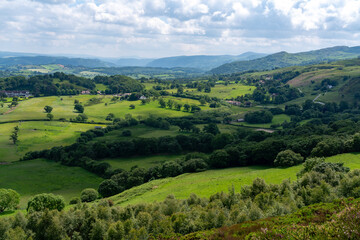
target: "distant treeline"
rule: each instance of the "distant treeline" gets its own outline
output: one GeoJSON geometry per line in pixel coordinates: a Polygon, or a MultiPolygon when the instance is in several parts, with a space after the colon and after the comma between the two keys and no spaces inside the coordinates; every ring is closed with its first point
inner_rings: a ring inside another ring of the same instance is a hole
{"type": "Polygon", "coordinates": [[[38,75],[27,78],[22,76],[16,76],[12,77],[0,78],[0,90],[29,90],[34,96],[45,95],[43,96],[62,95],[73,95],[78,94],[83,90],[89,90],[93,93],[96,93],[96,83],[102,83],[108,87],[107,93],[114,93],[137,92],[141,91],[145,87],[136,80],[129,77],[123,76],[97,77],[93,80],[89,78],[86,78],[60,72],[57,72],[53,74],[38,75]]]}

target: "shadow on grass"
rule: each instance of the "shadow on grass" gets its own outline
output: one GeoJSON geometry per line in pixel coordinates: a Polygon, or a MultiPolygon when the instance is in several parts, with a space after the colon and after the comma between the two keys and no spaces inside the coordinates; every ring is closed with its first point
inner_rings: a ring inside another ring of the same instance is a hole
{"type": "Polygon", "coordinates": [[[5,211],[1,213],[0,212],[0,217],[1,217],[14,214],[15,213],[14,209],[13,211],[5,211]]]}

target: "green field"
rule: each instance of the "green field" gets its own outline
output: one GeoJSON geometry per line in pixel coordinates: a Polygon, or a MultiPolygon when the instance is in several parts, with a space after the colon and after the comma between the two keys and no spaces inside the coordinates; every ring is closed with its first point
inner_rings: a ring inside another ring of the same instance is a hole
{"type": "MultiPolygon", "coordinates": [[[[144,202],[163,201],[168,195],[173,194],[176,198],[183,199],[188,198],[191,193],[195,193],[199,196],[204,197],[208,197],[218,192],[224,191],[228,191],[229,187],[234,186],[236,191],[240,191],[241,186],[251,184],[256,177],[263,178],[266,182],[275,184],[280,183],[285,179],[296,180],[296,173],[300,171],[303,166],[299,165],[294,167],[284,168],[273,168],[262,166],[257,166],[232,168],[217,170],[211,170],[199,173],[185,174],[172,178],[161,179],[149,182],[137,187],[135,187],[111,198],[117,204],[123,205],[134,204],[144,202]]],[[[343,162],[352,169],[360,169],[360,153],[348,153],[327,158],[326,161],[333,162],[343,162]]]]}
{"type": "Polygon", "coordinates": [[[207,95],[210,97],[216,97],[221,99],[225,99],[236,98],[237,96],[241,96],[246,94],[250,94],[255,90],[255,86],[250,86],[239,84],[230,84],[226,86],[224,85],[215,85],[215,87],[212,87],[210,93],[200,92],[195,89],[187,89],[184,91],[188,90],[191,93],[195,95],[207,95]]]}
{"type": "MultiPolygon", "coordinates": [[[[65,118],[67,119],[74,118],[79,114],[74,109],[74,99],[79,100],[80,103],[85,104],[92,98],[96,97],[102,99],[101,103],[90,106],[85,106],[85,110],[84,113],[89,117],[88,121],[102,122],[106,122],[105,119],[109,113],[114,113],[116,117],[122,118],[127,114],[132,114],[133,117],[141,116],[145,117],[151,114],[166,117],[177,117],[189,115],[192,113],[165,108],[160,108],[158,101],[152,101],[148,104],[143,105],[140,101],[123,101],[111,102],[112,96],[77,95],[79,96],[46,97],[34,98],[20,102],[18,106],[10,113],[1,116],[0,121],[1,122],[24,120],[46,119],[46,114],[43,109],[47,104],[53,107],[52,115],[54,115],[54,119],[65,118]],[[135,109],[128,108],[131,104],[135,105],[135,109]]],[[[190,99],[168,97],[164,100],[171,99],[178,102],[200,105],[199,101],[190,99]]],[[[209,109],[209,106],[201,106],[202,109],[209,109]]]]}
{"type": "Polygon", "coordinates": [[[33,195],[41,193],[52,193],[62,195],[65,199],[67,203],[72,197],[79,196],[80,192],[85,188],[90,187],[97,189],[98,185],[102,180],[101,178],[85,170],[78,167],[67,167],[54,162],[43,160],[31,160],[33,161],[17,162],[6,165],[0,165],[0,188],[10,188],[16,190],[21,196],[21,200],[20,207],[25,207],[27,200],[33,195]]]}
{"type": "Polygon", "coordinates": [[[244,122],[236,123],[235,124],[240,126],[244,126],[258,128],[270,128],[271,125],[276,124],[281,124],[285,121],[290,122],[290,116],[289,116],[285,114],[281,114],[279,115],[274,115],[273,119],[271,123],[261,124],[252,124],[244,122]]]}
{"type": "Polygon", "coordinates": [[[181,155],[156,155],[152,156],[142,156],[125,158],[107,159],[102,160],[106,162],[107,162],[115,169],[120,168],[126,170],[130,170],[132,167],[137,165],[139,167],[148,169],[149,168],[160,164],[166,161],[173,160],[180,158],[181,158],[181,155]]]}
{"type": "Polygon", "coordinates": [[[107,141],[111,140],[120,139],[139,138],[137,137],[146,138],[150,138],[154,137],[155,138],[165,136],[175,136],[180,133],[179,132],[179,128],[176,126],[171,126],[169,130],[164,130],[157,128],[149,127],[142,124],[139,124],[139,125],[123,128],[119,130],[115,130],[108,133],[104,136],[103,137],[99,137],[95,140],[100,141],[107,141]],[[130,130],[132,134],[132,135],[128,137],[123,137],[122,132],[126,130],[130,130]]]}
{"type": "Polygon", "coordinates": [[[37,121],[35,122],[30,122],[12,123],[0,124],[0,162],[8,162],[15,161],[22,157],[26,152],[30,151],[46,149],[56,146],[73,144],[82,131],[83,132],[93,128],[99,125],[77,123],[50,121],[37,121]],[[19,139],[18,143],[15,145],[8,139],[15,126],[19,126],[19,134],[18,132],[19,139]]]}

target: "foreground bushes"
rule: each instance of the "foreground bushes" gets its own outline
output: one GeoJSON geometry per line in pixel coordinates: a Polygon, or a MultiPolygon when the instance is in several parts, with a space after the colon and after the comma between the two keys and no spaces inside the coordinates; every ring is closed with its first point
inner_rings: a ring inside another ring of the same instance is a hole
{"type": "MultiPolygon", "coordinates": [[[[7,218],[0,218],[0,239],[11,239],[31,237],[36,240],[45,239],[135,239],[172,239],[181,235],[240,223],[247,221],[270,217],[280,216],[294,212],[306,205],[324,202],[332,202],[341,197],[352,197],[357,196],[360,185],[360,170],[355,170],[351,172],[340,164],[332,163],[326,163],[321,159],[307,160],[306,166],[302,171],[298,180],[293,182],[285,180],[280,184],[267,184],[261,179],[255,179],[251,185],[242,187],[240,192],[235,192],[234,187],[229,189],[228,193],[221,192],[213,195],[209,198],[201,198],[194,194],[183,200],[179,200],[170,195],[162,202],[147,203],[124,207],[114,206],[112,200],[103,200],[97,204],[88,205],[79,203],[66,211],[52,210],[45,208],[39,211],[30,211],[25,218],[20,212],[15,217],[7,218]]],[[[346,214],[337,216],[345,223],[350,220],[354,214],[358,214],[358,208],[350,208],[346,214]]],[[[299,216],[306,216],[307,220],[314,218],[320,219],[316,215],[317,209],[309,208],[299,216]]],[[[358,219],[355,215],[354,223],[345,226],[356,229],[358,219]]],[[[327,218],[326,212],[319,217],[327,218]]],[[[301,231],[302,227],[297,227],[301,231]]]]}

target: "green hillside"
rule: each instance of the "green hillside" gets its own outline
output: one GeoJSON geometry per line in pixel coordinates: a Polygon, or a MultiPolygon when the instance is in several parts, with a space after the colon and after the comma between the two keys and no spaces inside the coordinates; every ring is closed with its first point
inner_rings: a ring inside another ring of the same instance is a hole
{"type": "Polygon", "coordinates": [[[266,56],[266,54],[250,52],[248,52],[237,56],[227,55],[210,56],[206,55],[182,56],[169,57],[165,58],[156,59],[148,63],[147,66],[152,67],[163,67],[168,68],[181,67],[196,68],[204,70],[209,70],[223,64],[235,61],[250,60],[255,59],[266,56]]]}
{"type": "Polygon", "coordinates": [[[292,66],[297,65],[307,65],[338,60],[355,58],[360,55],[360,47],[351,47],[339,46],[337,47],[327,48],[313,51],[296,53],[279,52],[265,57],[253,60],[247,61],[241,61],[229,63],[223,65],[213,69],[210,72],[214,74],[228,74],[232,73],[249,71],[258,70],[270,70],[275,68],[279,68],[292,66]]]}
{"type": "MultiPolygon", "coordinates": [[[[262,166],[254,166],[216,170],[211,170],[198,173],[187,173],[176,177],[157,180],[152,181],[125,191],[124,192],[109,198],[117,204],[124,206],[131,204],[147,203],[164,200],[167,196],[172,194],[178,199],[187,199],[192,193],[196,193],[200,197],[209,197],[218,192],[227,192],[230,187],[234,186],[236,191],[239,191],[242,186],[251,184],[255,178],[262,178],[268,183],[279,184],[285,179],[296,180],[296,174],[301,170],[302,165],[286,168],[274,168],[262,166]]],[[[326,158],[326,162],[343,162],[348,167],[352,169],[360,169],[360,153],[348,153],[326,158]]]]}
{"type": "Polygon", "coordinates": [[[103,179],[85,170],[78,167],[69,167],[50,161],[37,159],[39,160],[35,160],[22,162],[18,162],[6,165],[1,165],[0,170],[0,188],[11,188],[21,194],[20,208],[25,208],[28,199],[36,194],[43,193],[51,193],[63,195],[67,202],[73,197],[77,197],[83,189],[88,187],[97,188],[98,185],[103,179]]]}

